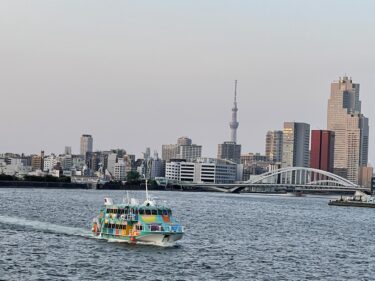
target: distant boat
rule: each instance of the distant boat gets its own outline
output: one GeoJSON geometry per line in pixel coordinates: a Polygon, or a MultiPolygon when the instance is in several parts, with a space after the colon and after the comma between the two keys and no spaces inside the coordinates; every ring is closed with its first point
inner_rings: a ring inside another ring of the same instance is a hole
{"type": "Polygon", "coordinates": [[[328,204],[328,205],[337,206],[359,207],[375,208],[375,197],[370,195],[368,195],[360,191],[356,191],[353,197],[342,197],[342,195],[339,199],[335,200],[330,200],[328,204]]]}
{"type": "Polygon", "coordinates": [[[111,198],[104,198],[104,205],[100,210],[99,216],[93,219],[92,233],[97,237],[105,239],[135,243],[149,243],[159,245],[169,245],[182,238],[184,233],[184,229],[172,215],[172,210],[166,206],[157,204],[155,201],[150,199],[148,195],[147,182],[146,183],[146,199],[143,204],[139,204],[136,199],[127,197],[127,202],[119,204],[114,204],[111,198]]]}

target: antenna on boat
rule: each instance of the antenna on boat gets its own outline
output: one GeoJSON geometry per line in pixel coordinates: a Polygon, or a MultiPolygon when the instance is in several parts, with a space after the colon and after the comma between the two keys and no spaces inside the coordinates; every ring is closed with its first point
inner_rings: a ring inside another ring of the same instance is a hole
{"type": "Polygon", "coordinates": [[[150,201],[149,195],[148,192],[148,181],[144,173],[143,176],[145,180],[145,185],[146,197],[146,201],[150,201]]]}
{"type": "Polygon", "coordinates": [[[145,182],[146,194],[146,200],[148,200],[149,202],[150,198],[149,200],[148,187],[148,181],[146,178],[145,182]]]}
{"type": "Polygon", "coordinates": [[[130,203],[129,193],[128,190],[126,191],[127,195],[127,204],[131,204],[130,203]]]}

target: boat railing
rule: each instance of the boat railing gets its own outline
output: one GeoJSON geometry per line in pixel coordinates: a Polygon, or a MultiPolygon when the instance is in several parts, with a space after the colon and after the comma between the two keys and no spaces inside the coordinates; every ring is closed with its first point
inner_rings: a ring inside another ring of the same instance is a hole
{"type": "Polygon", "coordinates": [[[180,233],[184,232],[184,227],[179,225],[166,226],[160,225],[144,225],[143,229],[144,231],[153,232],[173,232],[180,233]]]}

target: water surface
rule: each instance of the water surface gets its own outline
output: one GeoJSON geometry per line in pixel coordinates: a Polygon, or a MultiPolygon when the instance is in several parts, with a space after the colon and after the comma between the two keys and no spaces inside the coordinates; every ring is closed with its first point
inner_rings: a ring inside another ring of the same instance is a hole
{"type": "MultiPolygon", "coordinates": [[[[151,192],[162,201],[166,201],[187,231],[184,237],[175,247],[161,247],[108,242],[92,238],[89,225],[107,195],[119,202],[125,193],[118,191],[25,189],[0,189],[0,280],[125,280],[129,277],[133,280],[375,280],[375,232],[374,209],[327,206],[328,197],[304,197],[270,196],[237,194],[170,192],[151,192]]],[[[143,197],[143,192],[133,192],[134,197],[143,197]]]]}

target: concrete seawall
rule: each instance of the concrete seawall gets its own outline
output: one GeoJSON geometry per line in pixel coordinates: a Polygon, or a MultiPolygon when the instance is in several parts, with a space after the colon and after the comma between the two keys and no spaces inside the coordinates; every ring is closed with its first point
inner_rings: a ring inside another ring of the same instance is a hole
{"type": "Polygon", "coordinates": [[[88,189],[92,188],[92,186],[88,184],[69,183],[61,182],[45,182],[23,181],[0,181],[0,188],[46,188],[51,189],[55,188],[72,189],[88,189]]]}

